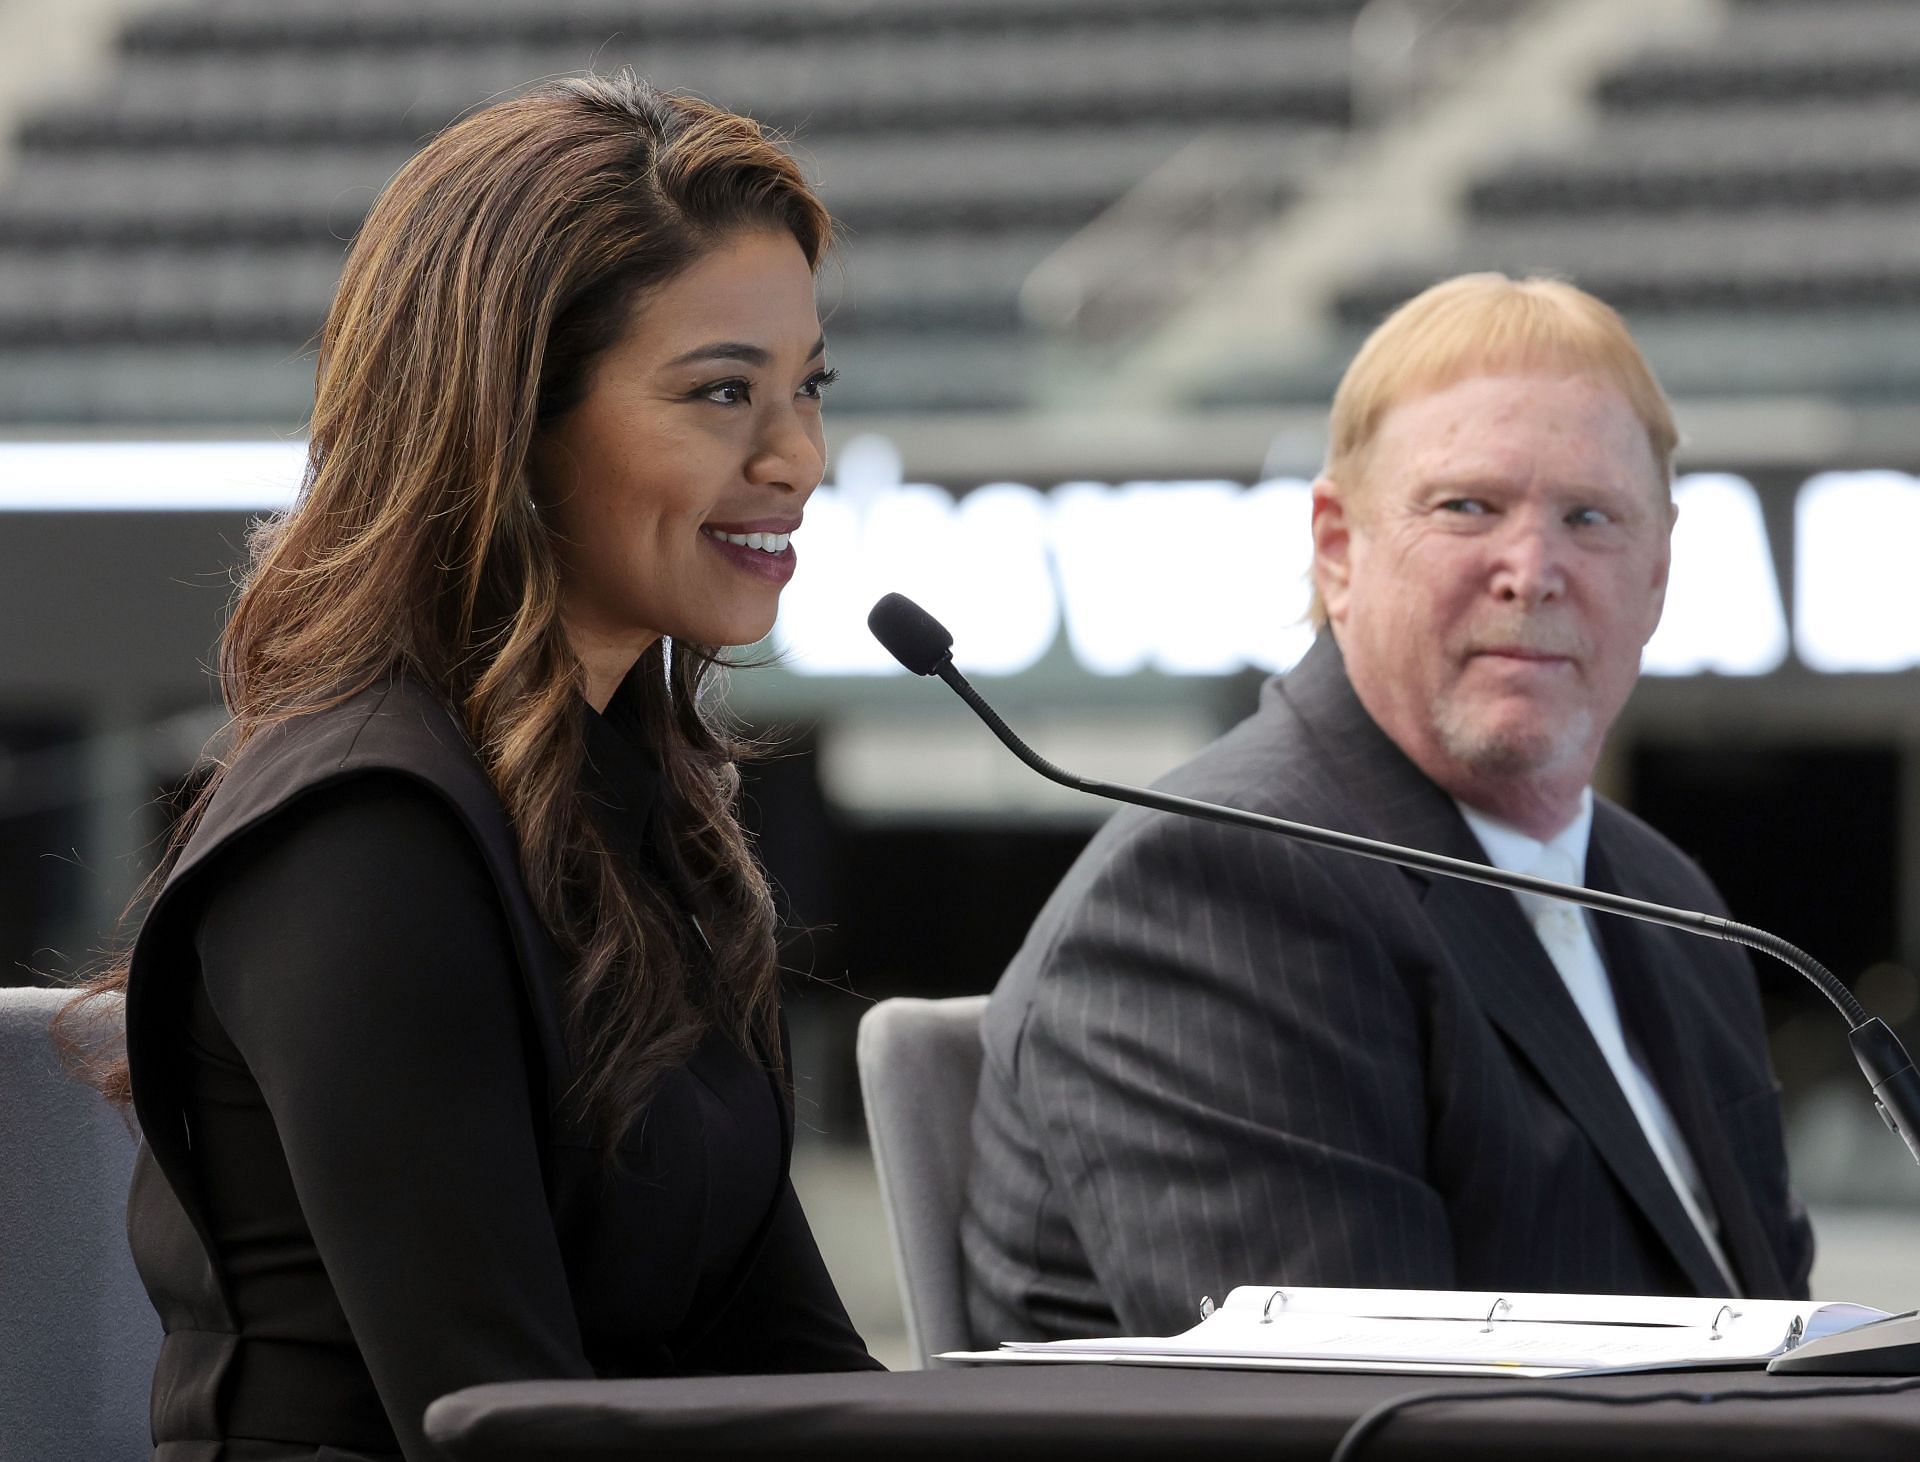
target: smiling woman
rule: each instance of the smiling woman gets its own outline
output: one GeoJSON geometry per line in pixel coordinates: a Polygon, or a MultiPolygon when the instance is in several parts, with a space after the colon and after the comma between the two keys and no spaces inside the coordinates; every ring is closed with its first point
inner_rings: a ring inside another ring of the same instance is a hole
{"type": "Polygon", "coordinates": [[[231,750],[179,833],[133,945],[87,992],[126,991],[127,1057],[91,1074],[134,1107],[146,1136],[128,1212],[131,1242],[166,1329],[153,1410],[158,1458],[432,1457],[421,1415],[439,1394],[501,1379],[871,1367],[834,1293],[788,1179],[792,1121],[768,892],[733,813],[736,747],[700,692],[722,649],[766,634],[796,559],[790,542],[823,471],[820,398],[830,380],[812,286],[832,225],[791,160],[748,119],[620,77],[559,82],[466,118],[432,143],[388,185],[353,247],[323,336],[305,485],[292,511],[264,528],[221,649],[231,750]]]}
{"type": "Polygon", "coordinates": [[[624,334],[599,361],[585,398],[536,442],[532,460],[536,497],[544,502],[564,567],[563,612],[589,678],[588,699],[603,706],[635,658],[661,635],[704,644],[750,644],[772,629],[779,594],[797,563],[790,541],[825,467],[820,412],[823,391],[831,381],[815,305],[811,263],[790,232],[743,232],[710,252],[636,308],[624,334]]]}

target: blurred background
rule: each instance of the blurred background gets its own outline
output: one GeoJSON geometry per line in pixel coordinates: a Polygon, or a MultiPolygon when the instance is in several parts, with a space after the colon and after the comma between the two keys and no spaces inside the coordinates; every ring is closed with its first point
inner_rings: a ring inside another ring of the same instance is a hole
{"type": "MultiPolygon", "coordinates": [[[[750,772],[747,811],[785,905],[805,1140],[798,1177],[849,1305],[883,1356],[904,1353],[851,1058],[854,1022],[874,998],[985,991],[1103,812],[1027,774],[941,689],[888,674],[862,623],[878,592],[911,591],[958,631],[963,666],[1047,755],[1094,775],[1151,780],[1251,709],[1261,680],[1303,649],[1305,506],[1333,383],[1359,339],[1394,304],[1438,277],[1484,267],[1566,276],[1622,308],[1676,402],[1685,440],[1672,602],[1602,773],[1603,788],[1667,832],[1712,872],[1736,913],[1810,948],[1913,1045],[1920,1034],[1920,173],[1920,7],[1909,0],[187,0],[0,0],[0,982],[52,981],[85,966],[154,858],[220,712],[207,668],[251,522],[292,498],[319,326],[347,245],[377,190],[413,149],[462,112],[549,75],[626,65],[782,128],[845,228],[822,291],[834,364],[829,486],[814,500],[770,666],[734,675],[733,706],[779,749],[750,772]]],[[[1796,1174],[1824,1240],[1815,1293],[1901,1309],[1920,1303],[1920,1173],[1876,1120],[1831,1008],[1781,967],[1763,977],[1796,1174]]]]}

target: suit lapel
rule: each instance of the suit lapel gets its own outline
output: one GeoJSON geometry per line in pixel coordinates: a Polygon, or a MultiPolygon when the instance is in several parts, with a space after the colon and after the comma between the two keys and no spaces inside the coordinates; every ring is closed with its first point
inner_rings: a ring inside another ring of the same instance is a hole
{"type": "MultiPolygon", "coordinates": [[[[1718,1267],[1670,1183],[1577,1006],[1513,894],[1505,890],[1402,870],[1419,887],[1422,906],[1484,1014],[1514,1046],[1581,1129],[1699,1293],[1713,1295],[1726,1287],[1718,1267]]],[[[1357,700],[1332,637],[1324,635],[1282,684],[1286,697],[1365,810],[1366,825],[1352,830],[1381,839],[1483,863],[1487,857],[1451,800],[1386,737],[1357,700]]],[[[1604,943],[1610,968],[1622,968],[1629,956],[1616,961],[1604,943]]],[[[1598,922],[1617,925],[1628,921],[1602,917],[1598,922]]]]}
{"type": "Polygon", "coordinates": [[[1570,993],[1512,895],[1501,890],[1434,879],[1427,882],[1423,905],[1486,1016],[1523,1056],[1577,1124],[1700,1294],[1715,1294],[1725,1288],[1719,1269],[1677,1196],[1570,993]]]}
{"type": "MultiPolygon", "coordinates": [[[[1602,920],[1602,947],[1629,1040],[1638,1047],[1694,1158],[1720,1226],[1720,1242],[1745,1293],[1752,1295],[1784,1294],[1786,1287],[1775,1248],[1753,1203],[1751,1183],[1736,1163],[1720,1116],[1721,1095],[1709,1086],[1704,1061],[1722,1042],[1715,1017],[1698,989],[1698,972],[1675,942],[1693,937],[1624,919],[1602,920]]],[[[1651,900],[1659,894],[1619,877],[1609,851],[1615,841],[1604,818],[1597,816],[1588,873],[1591,885],[1651,900]]]]}

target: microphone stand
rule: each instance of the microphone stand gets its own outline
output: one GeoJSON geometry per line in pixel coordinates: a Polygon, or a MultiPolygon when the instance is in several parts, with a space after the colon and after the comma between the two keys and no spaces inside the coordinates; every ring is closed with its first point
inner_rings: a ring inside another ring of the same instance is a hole
{"type": "MultiPolygon", "coordinates": [[[[952,662],[952,635],[920,606],[900,594],[887,594],[869,612],[868,628],[908,671],[941,678],[1017,758],[1046,779],[1084,793],[1145,808],[1274,833],[1315,846],[1443,876],[1553,898],[1601,911],[1741,944],[1774,957],[1812,981],[1848,1022],[1851,1049],[1870,1085],[1880,1117],[1920,1163],[1920,1075],[1896,1034],[1879,1018],[1870,1016],[1848,989],[1810,953],[1766,930],[1709,914],[1662,905],[1245,810],[1074,774],[1040,755],[1012,730],[952,662]]],[[[1835,1374],[1920,1374],[1920,1310],[1807,1344],[1775,1360],[1768,1369],[1835,1374]]]]}

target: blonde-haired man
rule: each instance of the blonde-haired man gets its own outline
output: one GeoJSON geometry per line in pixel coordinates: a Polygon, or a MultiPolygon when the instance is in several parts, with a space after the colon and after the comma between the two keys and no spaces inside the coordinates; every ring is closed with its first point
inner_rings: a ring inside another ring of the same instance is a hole
{"type": "MultiPolygon", "coordinates": [[[[1044,910],[990,1004],[963,1249],[977,1337],[1169,1332],[1193,1321],[1200,1296],[1248,1283],[1803,1296],[1812,1236],[1787,1183],[1777,1102],[1750,965],[1733,947],[1302,847],[1273,837],[1129,809],[1100,831],[1044,910]]],[[[1169,790],[1673,904],[1719,910],[1719,898],[1699,869],[1649,827],[1590,791],[1592,773],[1660,614],[1668,572],[1674,427],[1665,397],[1616,313],[1569,284],[1474,274],[1436,286],[1397,310],[1361,348],[1335,398],[1327,469],[1313,491],[1313,576],[1321,635],[1298,668],[1267,685],[1258,711],[1163,783],[1169,790]]]]}

